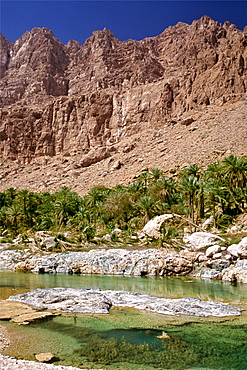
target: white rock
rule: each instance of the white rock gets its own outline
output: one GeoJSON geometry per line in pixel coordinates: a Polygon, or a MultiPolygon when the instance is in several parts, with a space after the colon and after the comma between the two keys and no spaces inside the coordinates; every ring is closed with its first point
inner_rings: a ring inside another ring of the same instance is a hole
{"type": "Polygon", "coordinates": [[[198,250],[206,248],[216,244],[220,241],[224,241],[224,239],[214,234],[206,232],[196,232],[192,234],[185,234],[183,240],[187,247],[189,247],[193,250],[198,250]]]}
{"type": "Polygon", "coordinates": [[[173,218],[173,215],[171,214],[162,214],[164,215],[157,216],[152,219],[149,221],[147,223],[144,227],[142,231],[146,236],[157,239],[161,237],[161,233],[159,232],[160,228],[164,221],[169,219],[173,218]]]}
{"type": "Polygon", "coordinates": [[[247,237],[244,237],[238,244],[238,254],[242,259],[247,258],[247,237]]]}
{"type": "Polygon", "coordinates": [[[52,362],[55,358],[55,356],[51,353],[39,353],[41,354],[36,354],[35,357],[39,362],[52,362]]]}
{"type": "Polygon", "coordinates": [[[106,241],[109,241],[110,243],[111,239],[111,235],[109,234],[107,234],[103,236],[102,239],[106,241]]]}
{"type": "Polygon", "coordinates": [[[247,258],[247,237],[245,237],[237,244],[233,244],[228,247],[227,250],[231,255],[238,258],[245,259],[247,258]]]}
{"type": "Polygon", "coordinates": [[[225,259],[228,260],[229,260],[233,257],[232,256],[231,254],[227,254],[226,256],[225,254],[225,259]]]}
{"type": "Polygon", "coordinates": [[[218,245],[214,245],[212,246],[208,248],[207,248],[206,252],[206,256],[208,257],[212,257],[214,254],[218,253],[221,249],[222,248],[218,245]]]}
{"type": "Polygon", "coordinates": [[[227,249],[227,252],[231,254],[232,256],[237,257],[238,257],[238,244],[234,244],[230,245],[227,249]]]}
{"type": "Polygon", "coordinates": [[[217,253],[212,256],[214,260],[215,259],[221,258],[222,254],[221,253],[217,253]]]}
{"type": "Polygon", "coordinates": [[[122,234],[122,230],[118,228],[115,228],[112,232],[112,234],[114,234],[118,236],[122,234]]]}
{"type": "Polygon", "coordinates": [[[231,266],[223,270],[222,280],[225,281],[231,281],[229,282],[236,280],[240,283],[247,283],[247,260],[245,259],[243,260],[238,260],[235,265],[231,265],[231,266]]]}

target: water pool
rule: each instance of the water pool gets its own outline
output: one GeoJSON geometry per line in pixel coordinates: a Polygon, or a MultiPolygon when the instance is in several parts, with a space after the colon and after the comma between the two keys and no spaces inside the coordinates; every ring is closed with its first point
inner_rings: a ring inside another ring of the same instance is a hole
{"type": "MultiPolygon", "coordinates": [[[[118,308],[112,308],[110,315],[64,315],[56,317],[50,320],[26,326],[20,326],[4,321],[0,322],[8,328],[13,343],[5,350],[4,354],[13,355],[18,358],[33,360],[36,353],[45,352],[52,352],[60,359],[56,364],[70,365],[86,368],[123,369],[149,370],[154,369],[206,369],[243,370],[247,369],[247,316],[244,310],[242,317],[214,318],[206,318],[182,316],[166,316],[132,309],[118,308]],[[167,334],[167,338],[161,339],[163,331],[167,334]]],[[[5,299],[11,295],[39,288],[65,287],[82,288],[95,288],[119,290],[127,290],[133,292],[146,293],[154,296],[170,298],[191,297],[222,302],[227,302],[247,309],[247,286],[224,284],[222,282],[199,280],[186,277],[169,277],[165,278],[108,276],[40,275],[8,272],[4,271],[0,273],[0,298],[5,299]]]]}

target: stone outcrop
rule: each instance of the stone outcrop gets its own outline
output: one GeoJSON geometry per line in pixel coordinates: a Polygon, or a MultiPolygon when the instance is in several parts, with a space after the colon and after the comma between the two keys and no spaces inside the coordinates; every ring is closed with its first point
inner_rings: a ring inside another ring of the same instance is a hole
{"type": "Polygon", "coordinates": [[[92,163],[106,157],[107,149],[127,136],[144,129],[147,125],[152,128],[181,122],[185,127],[193,122],[190,112],[202,107],[222,104],[230,99],[240,99],[246,95],[247,53],[247,33],[226,22],[222,25],[205,16],[189,25],[182,22],[167,29],[158,36],[138,41],[134,40],[120,41],[107,29],[97,31],[82,45],[72,39],[65,46],[47,28],[36,28],[27,32],[13,44],[1,36],[0,93],[1,118],[0,137],[0,155],[4,158],[29,162],[40,156],[73,155],[78,154],[85,155],[90,151],[103,146],[105,154],[96,156],[92,163]]]}
{"type": "Polygon", "coordinates": [[[58,358],[51,353],[47,352],[49,353],[40,353],[35,355],[36,360],[43,363],[51,363],[59,360],[59,358],[58,358]]]}
{"type": "Polygon", "coordinates": [[[3,320],[9,320],[16,323],[25,325],[30,323],[31,322],[38,321],[50,318],[57,315],[60,314],[56,312],[42,311],[35,309],[22,302],[12,301],[7,301],[1,300],[0,303],[0,319],[3,320]]]}
{"type": "MultiPolygon", "coordinates": [[[[35,273],[50,273],[54,274],[58,273],[73,274],[97,274],[120,275],[127,275],[142,276],[146,275],[153,276],[186,275],[192,271],[195,255],[191,256],[184,256],[177,253],[171,253],[167,254],[165,250],[152,249],[135,251],[129,251],[121,249],[117,250],[112,249],[108,250],[92,250],[88,252],[68,252],[46,255],[41,257],[37,256],[27,258],[23,258],[21,262],[15,264],[13,269],[28,271],[35,273]]],[[[4,255],[4,251],[1,253],[4,255]]]]}
{"type": "Polygon", "coordinates": [[[221,241],[225,240],[217,235],[207,232],[195,232],[191,234],[185,234],[183,240],[187,247],[192,249],[193,250],[198,250],[198,251],[217,244],[221,241]]]}
{"type": "Polygon", "coordinates": [[[9,297],[7,301],[20,301],[33,306],[50,309],[54,309],[66,312],[81,313],[108,313],[111,306],[133,307],[137,309],[150,311],[168,315],[177,315],[179,314],[201,316],[218,316],[220,317],[234,315],[240,315],[242,310],[239,308],[225,304],[213,302],[206,302],[199,299],[191,298],[170,299],[153,297],[145,294],[132,293],[124,291],[111,291],[109,290],[103,291],[92,289],[54,288],[53,288],[51,289],[39,289],[14,296],[9,297]]]}

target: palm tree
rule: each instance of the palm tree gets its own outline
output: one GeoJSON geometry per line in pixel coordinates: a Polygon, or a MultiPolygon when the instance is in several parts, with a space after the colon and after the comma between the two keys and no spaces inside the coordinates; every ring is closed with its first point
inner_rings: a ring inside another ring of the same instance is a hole
{"type": "Polygon", "coordinates": [[[180,170],[179,176],[180,178],[184,178],[189,176],[193,176],[198,178],[199,180],[201,173],[201,168],[196,164],[191,164],[191,165],[185,168],[181,171],[180,170]]]}
{"type": "Polygon", "coordinates": [[[17,195],[17,192],[15,188],[10,188],[5,191],[5,205],[8,206],[12,204],[13,202],[13,201],[17,195]]]}
{"type": "Polygon", "coordinates": [[[24,217],[24,221],[28,227],[32,227],[33,226],[37,208],[39,204],[39,195],[24,189],[25,190],[20,190],[16,198],[20,203],[18,203],[22,206],[24,217]]]}
{"type": "Polygon", "coordinates": [[[151,195],[158,201],[162,202],[166,202],[169,206],[171,206],[174,199],[176,199],[172,196],[178,192],[177,188],[177,184],[175,180],[172,178],[162,176],[155,182],[150,186],[148,190],[148,194],[151,195]]]}
{"type": "Polygon", "coordinates": [[[21,208],[20,208],[19,204],[15,203],[14,203],[9,207],[7,207],[5,212],[6,218],[6,224],[10,226],[9,227],[13,229],[14,233],[14,235],[17,235],[18,233],[18,228],[20,227],[21,223],[23,217],[21,208]]]}
{"type": "Polygon", "coordinates": [[[198,178],[192,175],[191,176],[183,178],[182,182],[180,184],[180,188],[185,195],[188,199],[189,203],[189,214],[192,220],[193,223],[194,221],[195,204],[196,196],[200,188],[200,186],[198,178]]]}
{"type": "Polygon", "coordinates": [[[156,181],[157,180],[163,176],[163,171],[156,167],[154,168],[152,168],[149,173],[150,174],[150,178],[156,181]]]}
{"type": "Polygon", "coordinates": [[[132,194],[126,190],[122,189],[116,189],[109,194],[101,208],[100,212],[103,219],[105,223],[110,221],[119,226],[126,228],[128,223],[134,215],[134,204],[132,194]]]}
{"type": "Polygon", "coordinates": [[[54,204],[54,211],[58,225],[66,225],[69,220],[78,212],[81,199],[76,193],[72,192],[67,188],[65,187],[66,188],[62,188],[59,192],[55,193],[56,199],[55,203],[54,204]]]}
{"type": "Polygon", "coordinates": [[[214,226],[217,227],[217,209],[220,213],[224,213],[225,206],[227,203],[227,190],[225,186],[221,184],[218,180],[214,179],[210,179],[205,183],[204,187],[205,201],[210,211],[212,211],[212,214],[214,222],[214,226]]]}
{"type": "Polygon", "coordinates": [[[143,216],[143,219],[144,223],[148,222],[155,214],[157,203],[154,198],[150,197],[151,196],[144,195],[136,202],[136,206],[139,211],[143,216]]]}
{"type": "Polygon", "coordinates": [[[232,155],[230,155],[222,161],[221,169],[221,173],[229,185],[229,190],[234,200],[236,207],[243,211],[244,211],[244,202],[247,202],[247,157],[239,157],[232,155]]]}
{"type": "Polygon", "coordinates": [[[144,170],[146,171],[143,171],[139,177],[137,178],[137,182],[140,184],[141,188],[141,192],[145,194],[146,194],[149,183],[149,181],[151,177],[150,176],[150,172],[149,174],[148,170],[144,170]]]}

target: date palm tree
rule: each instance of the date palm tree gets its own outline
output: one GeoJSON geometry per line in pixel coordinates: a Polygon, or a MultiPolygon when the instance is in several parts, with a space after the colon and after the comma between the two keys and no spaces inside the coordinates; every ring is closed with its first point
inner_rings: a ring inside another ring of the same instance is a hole
{"type": "Polygon", "coordinates": [[[22,211],[20,205],[17,203],[13,203],[11,206],[7,207],[5,211],[6,219],[6,225],[13,230],[15,236],[16,235],[18,234],[18,230],[22,223],[23,217],[22,211]]]}
{"type": "Polygon", "coordinates": [[[155,216],[157,208],[157,203],[154,198],[151,197],[147,195],[143,195],[136,203],[136,207],[138,211],[139,209],[140,214],[143,215],[143,219],[144,223],[148,222],[153,216],[155,216]]]}
{"type": "Polygon", "coordinates": [[[239,157],[232,155],[230,155],[222,161],[221,168],[221,173],[223,176],[229,187],[229,190],[234,200],[236,207],[243,211],[244,211],[245,205],[244,203],[247,203],[247,157],[239,157]]]}
{"type": "Polygon", "coordinates": [[[193,223],[194,223],[195,209],[195,205],[196,197],[198,193],[200,188],[200,184],[198,178],[192,175],[188,177],[184,177],[182,181],[179,186],[180,189],[184,194],[188,201],[189,212],[189,216],[191,217],[193,223]]]}

